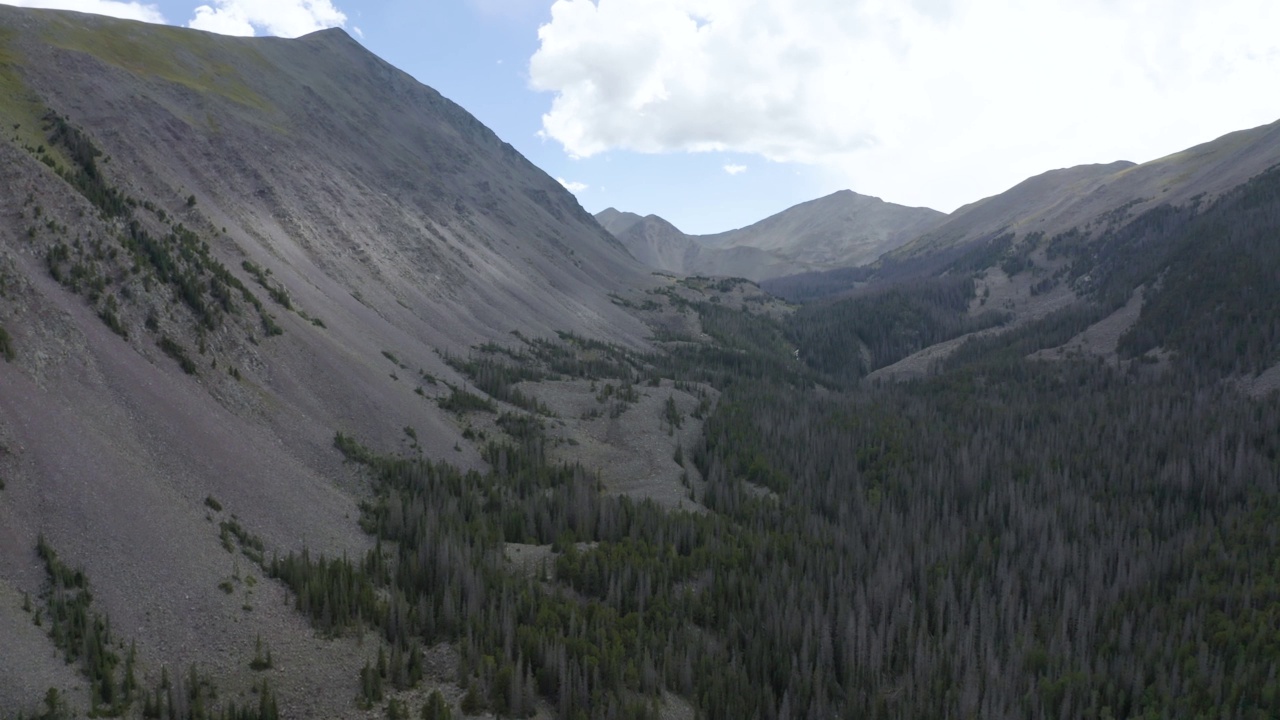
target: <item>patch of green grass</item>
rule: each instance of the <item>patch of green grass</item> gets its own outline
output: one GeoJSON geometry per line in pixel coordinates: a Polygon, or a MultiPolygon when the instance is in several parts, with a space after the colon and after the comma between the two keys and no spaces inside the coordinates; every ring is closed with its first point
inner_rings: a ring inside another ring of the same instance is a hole
{"type": "MultiPolygon", "coordinates": [[[[199,93],[217,95],[236,103],[265,112],[273,109],[269,101],[250,88],[237,68],[222,61],[214,39],[182,29],[156,25],[114,25],[105,31],[78,26],[68,22],[51,23],[43,40],[57,47],[86,53],[104,62],[141,76],[157,77],[189,88],[199,93]]],[[[245,57],[265,66],[266,61],[249,48],[242,48],[245,57]]]]}
{"type": "MultiPolygon", "coordinates": [[[[17,32],[8,28],[0,28],[0,129],[6,140],[17,136],[17,145],[37,147],[45,143],[40,120],[46,109],[38,96],[26,86],[21,77],[22,58],[12,44],[17,32]]],[[[65,159],[59,154],[55,159],[65,163],[65,159]]]]}

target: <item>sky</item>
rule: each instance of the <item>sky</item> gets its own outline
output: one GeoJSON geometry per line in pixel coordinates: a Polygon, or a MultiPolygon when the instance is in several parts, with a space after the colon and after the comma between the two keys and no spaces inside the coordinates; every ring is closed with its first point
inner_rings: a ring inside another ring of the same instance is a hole
{"type": "Polygon", "coordinates": [[[662,216],[689,234],[712,233],[743,226],[807,200],[846,188],[896,203],[950,211],[1050,169],[1119,160],[1149,161],[1234,131],[1280,120],[1280,3],[1275,0],[203,0],[0,0],[4,4],[79,10],[228,34],[296,36],[327,27],[342,27],[370,50],[463,106],[575,194],[587,210],[617,209],[662,216]]]}

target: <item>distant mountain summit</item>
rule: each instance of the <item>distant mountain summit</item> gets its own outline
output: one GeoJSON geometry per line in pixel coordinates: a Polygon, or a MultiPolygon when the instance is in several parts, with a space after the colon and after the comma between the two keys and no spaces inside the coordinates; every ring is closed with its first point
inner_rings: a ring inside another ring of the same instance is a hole
{"type": "Polygon", "coordinates": [[[620,211],[611,207],[595,215],[596,221],[612,234],[616,236],[620,235],[644,218],[638,214],[620,211]]]}
{"type": "Polygon", "coordinates": [[[666,220],[655,215],[641,217],[632,213],[619,212],[610,208],[596,216],[603,226],[609,229],[636,259],[649,267],[676,274],[742,277],[757,281],[767,278],[788,275],[803,271],[803,267],[762,249],[747,246],[723,248],[710,247],[702,243],[699,237],[687,235],[666,220]]]}
{"type": "Polygon", "coordinates": [[[688,235],[655,214],[646,217],[610,208],[596,215],[597,221],[615,235],[636,259],[652,267],[676,273],[737,276],[760,280],[807,271],[864,265],[941,224],[948,216],[935,210],[902,206],[846,190],[790,208],[749,226],[722,233],[698,236],[688,235]]]}
{"type": "Polygon", "coordinates": [[[797,264],[815,267],[842,267],[862,265],[938,226],[948,218],[946,214],[927,208],[906,207],[843,189],[833,194],[797,205],[744,228],[698,238],[710,247],[753,247],[768,251],[797,264]]]}

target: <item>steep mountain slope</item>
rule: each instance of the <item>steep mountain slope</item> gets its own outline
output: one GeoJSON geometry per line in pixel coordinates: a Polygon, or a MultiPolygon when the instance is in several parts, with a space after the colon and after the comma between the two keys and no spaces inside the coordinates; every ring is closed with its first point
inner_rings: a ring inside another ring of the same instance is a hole
{"type": "MultiPolygon", "coordinates": [[[[644,344],[645,327],[606,297],[611,291],[651,282],[650,277],[562,188],[456,105],[373,56],[337,29],[294,40],[231,38],[79,14],[0,8],[0,346],[0,555],[0,598],[38,597],[47,579],[34,550],[40,534],[69,566],[87,569],[95,604],[137,648],[147,679],[195,663],[221,677],[246,664],[257,636],[288,658],[271,680],[301,718],[350,707],[360,664],[377,648],[314,638],[276,583],[245,583],[253,568],[228,552],[227,527],[243,527],[274,549],[359,554],[368,542],[353,523],[362,487],[331,446],[337,429],[383,445],[476,467],[484,464],[463,423],[433,402],[466,381],[441,359],[485,340],[571,331],[634,346],[644,344]]],[[[39,631],[0,653],[0,715],[26,707],[48,687],[76,688],[76,668],[27,661],[50,653],[39,631]]],[[[0,626],[31,625],[31,615],[4,601],[0,626]]]]}

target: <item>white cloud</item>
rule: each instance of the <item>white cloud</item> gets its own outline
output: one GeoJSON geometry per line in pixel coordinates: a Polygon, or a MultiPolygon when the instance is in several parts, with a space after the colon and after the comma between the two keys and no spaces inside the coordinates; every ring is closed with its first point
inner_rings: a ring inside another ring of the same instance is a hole
{"type": "Polygon", "coordinates": [[[165,19],[157,7],[153,4],[129,1],[113,0],[0,0],[0,4],[20,7],[75,11],[109,16],[152,23],[166,23],[165,19]]]}
{"type": "Polygon", "coordinates": [[[577,194],[581,193],[587,190],[589,186],[583,183],[574,181],[568,181],[561,177],[557,177],[556,180],[564,187],[572,193],[577,194]]]}
{"type": "Polygon", "coordinates": [[[195,8],[194,15],[187,25],[191,28],[229,35],[251,36],[260,33],[275,36],[292,38],[327,28],[344,26],[348,17],[328,0],[271,0],[267,2],[256,0],[213,0],[212,5],[201,5],[195,8]]]}
{"type": "Polygon", "coordinates": [[[723,170],[728,174],[732,176],[744,173],[748,170],[748,166],[737,164],[727,164],[723,166],[723,170]]]}
{"type": "Polygon", "coordinates": [[[583,158],[615,148],[647,153],[731,151],[823,167],[836,182],[893,200],[950,209],[1052,167],[1118,159],[1145,160],[1238,129],[1280,118],[1280,95],[1267,90],[1280,75],[1280,3],[1268,0],[934,0],[584,0],[556,0],[529,67],[532,87],[555,93],[541,132],[583,158]]]}

